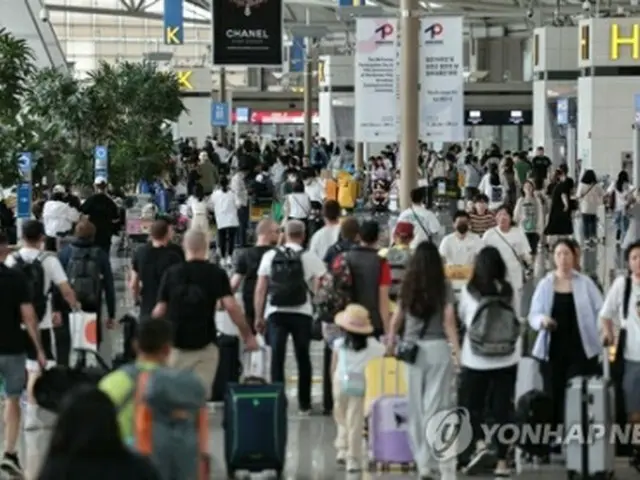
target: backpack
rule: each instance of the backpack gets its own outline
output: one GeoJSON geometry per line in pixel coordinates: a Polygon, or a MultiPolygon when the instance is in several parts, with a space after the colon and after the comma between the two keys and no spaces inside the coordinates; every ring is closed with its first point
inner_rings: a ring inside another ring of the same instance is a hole
{"type": "Polygon", "coordinates": [[[22,273],[26,278],[30,291],[30,298],[35,310],[38,320],[42,321],[46,314],[49,297],[51,290],[50,284],[45,293],[45,275],[44,268],[42,263],[48,254],[45,252],[40,254],[32,261],[27,261],[18,254],[14,255],[15,264],[12,268],[22,273]]]}
{"type": "Polygon", "coordinates": [[[509,301],[500,296],[488,296],[480,299],[478,305],[467,332],[472,352],[478,355],[488,357],[499,357],[511,355],[515,351],[517,342],[520,337],[521,329],[519,320],[509,301]]]}
{"type": "Polygon", "coordinates": [[[126,440],[133,450],[149,458],[159,473],[162,480],[204,480],[209,478],[208,435],[208,415],[205,390],[201,382],[192,372],[161,367],[154,370],[141,370],[133,363],[121,368],[135,383],[129,395],[120,403],[119,410],[127,407],[133,402],[133,417],[132,436],[126,440]]]}
{"type": "Polygon", "coordinates": [[[71,255],[66,270],[70,285],[73,289],[79,302],[84,310],[89,311],[93,311],[100,307],[100,298],[102,289],[101,272],[101,266],[99,260],[100,250],[96,247],[86,248],[82,248],[71,246],[71,255]]]}
{"type": "Polygon", "coordinates": [[[353,297],[353,289],[354,285],[352,272],[348,262],[347,253],[342,253],[337,256],[329,267],[329,271],[320,280],[320,284],[317,292],[314,298],[318,321],[326,323],[333,323],[335,315],[344,309],[351,301],[353,297]]]}
{"type": "Polygon", "coordinates": [[[339,379],[341,386],[341,393],[347,396],[354,397],[360,397],[364,398],[366,389],[366,381],[364,372],[360,371],[350,371],[346,360],[346,356],[348,352],[348,348],[342,345],[337,352],[337,367],[339,379]]]}
{"type": "MultiPolygon", "coordinates": [[[[522,429],[526,427],[530,429],[534,432],[545,426],[553,424],[554,420],[554,405],[552,397],[546,392],[539,390],[531,390],[521,396],[516,403],[514,422],[522,429]]],[[[549,445],[536,441],[529,435],[524,435],[518,443],[518,448],[530,455],[537,456],[543,456],[549,453],[549,445]]]]}
{"type": "Polygon", "coordinates": [[[503,202],[504,196],[504,190],[502,186],[498,185],[492,185],[491,188],[490,193],[491,193],[490,197],[490,201],[493,203],[499,203],[503,202]]]}
{"type": "Polygon", "coordinates": [[[212,319],[211,314],[202,316],[207,307],[207,295],[201,286],[191,280],[186,265],[183,264],[180,281],[171,294],[172,306],[170,307],[180,314],[181,321],[174,325],[174,342],[179,348],[192,349],[202,349],[208,338],[210,325],[211,324],[215,325],[212,319]]]}
{"type": "Polygon", "coordinates": [[[276,248],[272,262],[269,280],[269,302],[272,306],[281,307],[295,307],[303,305],[307,302],[308,287],[307,287],[302,259],[303,251],[297,252],[289,248],[276,248]]]}
{"type": "Polygon", "coordinates": [[[390,267],[392,280],[389,292],[389,296],[392,301],[396,301],[400,293],[401,286],[405,271],[411,255],[411,251],[407,248],[403,248],[391,247],[388,251],[386,258],[390,267]]]}

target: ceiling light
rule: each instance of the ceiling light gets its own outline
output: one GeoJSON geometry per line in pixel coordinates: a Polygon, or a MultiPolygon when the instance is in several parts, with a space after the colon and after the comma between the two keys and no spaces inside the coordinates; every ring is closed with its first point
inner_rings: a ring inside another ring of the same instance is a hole
{"type": "Polygon", "coordinates": [[[442,4],[431,2],[420,1],[419,3],[422,8],[426,10],[442,8],[442,4]]]}

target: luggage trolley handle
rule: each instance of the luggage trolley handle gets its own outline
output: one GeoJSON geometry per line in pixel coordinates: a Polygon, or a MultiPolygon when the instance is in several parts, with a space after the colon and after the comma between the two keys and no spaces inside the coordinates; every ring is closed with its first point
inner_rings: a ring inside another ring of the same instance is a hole
{"type": "Polygon", "coordinates": [[[611,368],[609,354],[609,346],[603,341],[603,350],[602,371],[603,379],[610,381],[611,379],[611,368]]]}

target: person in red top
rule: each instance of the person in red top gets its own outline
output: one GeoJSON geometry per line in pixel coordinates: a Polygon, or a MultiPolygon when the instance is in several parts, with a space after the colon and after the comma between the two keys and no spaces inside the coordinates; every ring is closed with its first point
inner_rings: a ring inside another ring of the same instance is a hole
{"type": "Polygon", "coordinates": [[[347,261],[352,274],[353,288],[352,303],[357,303],[368,309],[374,328],[373,336],[380,338],[388,329],[390,318],[390,308],[389,291],[392,281],[391,269],[387,261],[378,255],[378,248],[380,229],[379,223],[373,221],[364,221],[360,226],[359,233],[360,241],[358,245],[343,253],[347,261]]]}

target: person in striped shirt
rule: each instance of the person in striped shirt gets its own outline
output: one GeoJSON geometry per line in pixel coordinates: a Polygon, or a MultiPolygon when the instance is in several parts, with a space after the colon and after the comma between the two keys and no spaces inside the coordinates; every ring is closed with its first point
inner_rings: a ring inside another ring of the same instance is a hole
{"type": "Polygon", "coordinates": [[[481,236],[488,230],[496,225],[494,214],[488,209],[489,198],[484,194],[480,194],[475,197],[473,205],[469,212],[469,224],[472,232],[481,236]]]}

